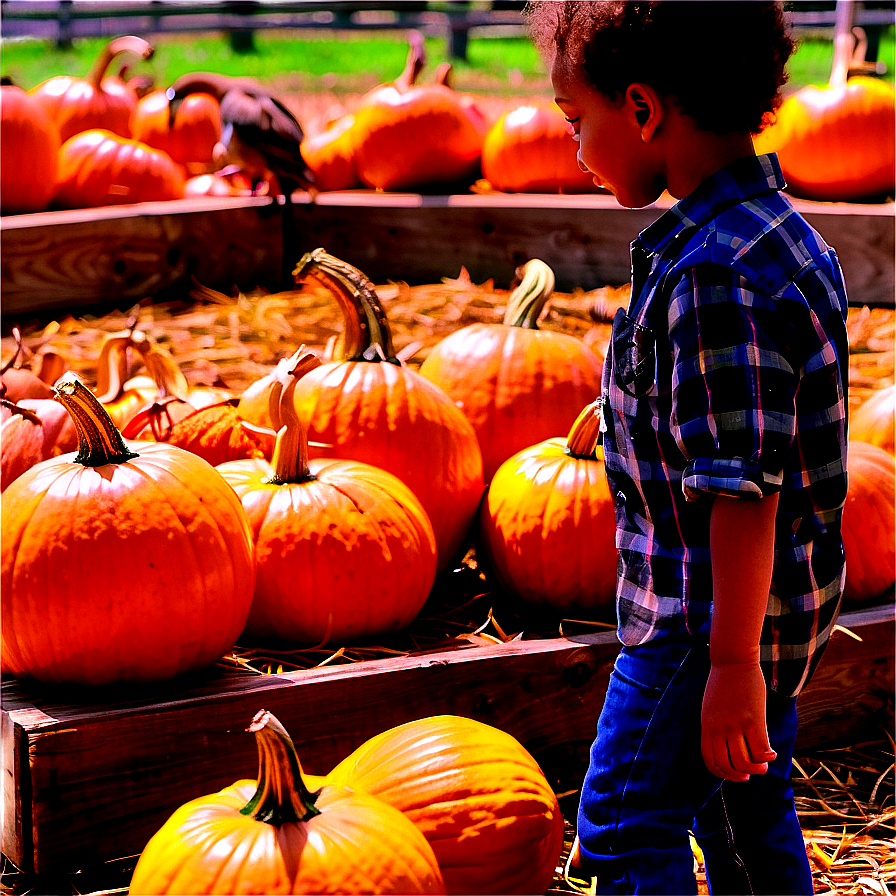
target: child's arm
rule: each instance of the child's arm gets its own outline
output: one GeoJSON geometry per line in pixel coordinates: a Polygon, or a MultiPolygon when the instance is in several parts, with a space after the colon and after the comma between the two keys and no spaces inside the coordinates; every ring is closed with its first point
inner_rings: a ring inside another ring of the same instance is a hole
{"type": "Polygon", "coordinates": [[[713,582],[713,611],[710,641],[711,670],[703,700],[701,734],[702,754],[708,769],[717,776],[737,781],[747,780],[751,774],[763,774],[776,755],[769,744],[765,715],[766,688],[759,662],[759,641],[768,600],[773,564],[775,516],[778,500],[777,493],[758,500],[740,499],[722,496],[715,496],[710,523],[710,546],[713,582]]]}

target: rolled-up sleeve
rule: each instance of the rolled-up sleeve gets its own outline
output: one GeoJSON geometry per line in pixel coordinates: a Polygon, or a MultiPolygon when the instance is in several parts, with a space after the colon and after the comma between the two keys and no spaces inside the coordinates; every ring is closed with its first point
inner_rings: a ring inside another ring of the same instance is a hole
{"type": "Polygon", "coordinates": [[[794,346],[790,344],[791,332],[773,298],[759,293],[730,269],[709,264],[692,268],[674,290],[669,307],[669,335],[673,366],[671,432],[687,463],[682,476],[682,489],[687,500],[700,500],[717,495],[757,499],[781,490],[783,467],[797,432],[795,404],[799,373],[792,365],[794,346]]]}

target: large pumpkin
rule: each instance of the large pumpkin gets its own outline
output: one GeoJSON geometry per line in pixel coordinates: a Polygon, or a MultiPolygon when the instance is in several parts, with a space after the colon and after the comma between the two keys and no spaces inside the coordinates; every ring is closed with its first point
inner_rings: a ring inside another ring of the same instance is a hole
{"type": "Polygon", "coordinates": [[[420,500],[432,523],[438,547],[439,569],[444,569],[460,548],[473,521],[483,489],[481,452],[472,425],[443,390],[395,358],[388,323],[372,284],[360,271],[319,249],[304,255],[294,272],[298,283],[311,278],[328,288],[342,309],[345,322],[341,352],[343,360],[329,362],[301,377],[295,388],[295,408],[309,438],[321,444],[310,446],[310,457],[348,458],[384,468],[402,479],[420,500]]]}
{"type": "Polygon", "coordinates": [[[138,100],[131,119],[131,137],[165,152],[175,161],[181,164],[207,164],[213,162],[213,151],[221,135],[221,120],[219,103],[213,96],[203,93],[192,94],[184,98],[178,109],[176,118],[172,123],[169,113],[170,106],[166,91],[157,89],[138,100]]]}
{"type": "Polygon", "coordinates": [[[866,601],[880,596],[896,582],[896,506],[896,460],[892,454],[880,447],[864,442],[851,439],[848,445],[848,488],[842,519],[842,535],[845,554],[846,570],[845,598],[854,601],[866,601]]]}
{"type": "Polygon", "coordinates": [[[488,570],[506,590],[519,596],[525,603],[561,614],[601,620],[612,618],[615,598],[617,559],[615,540],[615,514],[601,451],[597,445],[600,412],[596,402],[585,408],[573,425],[567,438],[549,439],[518,452],[500,467],[489,486],[480,519],[480,544],[488,570]]]}
{"type": "Polygon", "coordinates": [[[129,35],[112,39],[102,51],[86,77],[58,76],[51,78],[34,88],[31,92],[57,124],[63,142],[81,131],[103,129],[124,137],[131,136],[130,120],[137,102],[136,91],[120,79],[107,79],[104,83],[103,78],[112,60],[122,53],[131,52],[147,60],[153,53],[152,47],[139,37],[129,35]]]}
{"type": "Polygon", "coordinates": [[[581,170],[577,162],[577,145],[572,138],[569,125],[561,111],[554,105],[523,105],[504,114],[489,129],[482,147],[482,174],[494,189],[506,192],[533,193],[537,192],[568,193],[606,192],[594,184],[593,174],[581,170]]]}
{"type": "Polygon", "coordinates": [[[484,123],[470,111],[469,102],[445,83],[418,85],[414,82],[423,65],[422,43],[412,42],[406,69],[400,78],[369,93],[359,102],[352,127],[355,160],[360,178],[368,186],[384,190],[404,190],[449,185],[473,179],[478,169],[485,130],[484,123]]]}
{"type": "Polygon", "coordinates": [[[234,644],[248,617],[255,575],[251,534],[244,510],[232,489],[210,465],[188,452],[155,443],[125,444],[95,396],[70,372],[55,385],[56,394],[73,416],[81,445],[79,454],[67,454],[39,463],[14,481],[2,495],[2,667],[4,674],[54,683],[105,685],[114,683],[160,681],[211,665],[234,644]]]}
{"type": "Polygon", "coordinates": [[[275,426],[279,430],[272,463],[261,459],[234,461],[220,465],[217,469],[236,492],[246,510],[253,531],[258,569],[254,598],[246,629],[248,634],[314,645],[326,643],[338,644],[387,635],[409,625],[423,607],[435,579],[437,551],[432,527],[420,502],[399,478],[383,469],[352,460],[308,460],[307,438],[292,405],[297,379],[320,363],[310,354],[300,358],[278,400],[275,426]]]}
{"type": "Polygon", "coordinates": [[[870,443],[886,450],[891,454],[896,454],[896,385],[891,385],[876,392],[864,401],[851,416],[849,422],[849,433],[851,439],[870,443]]]}
{"type": "Polygon", "coordinates": [[[257,714],[249,730],[255,733],[259,750],[258,780],[240,780],[216,794],[199,797],[179,807],[146,845],[135,868],[130,887],[131,894],[345,894],[444,894],[443,882],[433,851],[417,828],[400,811],[367,794],[329,783],[313,794],[303,780],[301,765],[292,740],[274,716],[263,710],[257,714]]]}
{"type": "Polygon", "coordinates": [[[0,210],[4,214],[16,214],[42,211],[47,208],[56,190],[58,174],[58,154],[61,143],[59,128],[39,102],[19,87],[4,84],[0,89],[0,210]]]}
{"type": "Polygon", "coordinates": [[[896,95],[892,86],[879,79],[860,76],[843,83],[833,83],[824,87],[806,86],[785,99],[777,113],[776,121],[755,139],[757,152],[776,151],[790,192],[804,198],[832,201],[848,201],[893,194],[896,177],[896,95]]]}
{"type": "Polygon", "coordinates": [[[185,179],[184,170],[165,153],[138,141],[118,136],[106,130],[90,130],[74,135],[62,145],[59,155],[59,183],[55,199],[56,204],[64,208],[82,208],[133,203],[145,201],[162,201],[183,198],[185,179]]]}
{"type": "Polygon", "coordinates": [[[449,714],[409,722],[388,730],[366,741],[322,780],[327,784],[363,791],[401,810],[419,829],[431,844],[441,868],[448,894],[542,894],[549,888],[562,847],[564,825],[557,798],[534,758],[512,735],[478,721],[449,714]]]}
{"type": "Polygon", "coordinates": [[[542,261],[532,258],[518,272],[522,281],[510,296],[502,323],[477,323],[457,330],[436,344],[420,368],[420,373],[445,391],[470,420],[482,450],[484,479],[488,483],[502,462],[521,449],[548,438],[566,435],[584,405],[594,400],[600,388],[602,360],[583,341],[571,335],[537,328],[537,322],[555,287],[553,271],[542,261]]]}

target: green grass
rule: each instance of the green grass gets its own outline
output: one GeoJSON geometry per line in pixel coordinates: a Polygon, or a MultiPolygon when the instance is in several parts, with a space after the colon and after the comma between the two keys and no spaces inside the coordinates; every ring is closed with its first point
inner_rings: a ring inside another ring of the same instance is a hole
{"type": "MultiPolygon", "coordinates": [[[[232,75],[247,75],[283,89],[314,89],[318,84],[332,90],[363,90],[396,77],[403,67],[407,48],[402,33],[357,32],[337,40],[324,30],[311,37],[307,31],[289,33],[270,31],[255,33],[255,52],[240,53],[233,50],[226,36],[207,33],[192,35],[161,35],[153,40],[157,52],[150,61],[133,64],[132,72],[152,75],[158,85],[166,85],[183,73],[204,69],[232,75]]],[[[452,83],[460,89],[503,92],[548,91],[549,87],[544,64],[527,38],[471,37],[468,48],[468,62],[456,62],[452,83]]],[[[28,90],[53,75],[85,76],[105,41],[101,39],[77,40],[70,50],[58,50],[48,42],[30,40],[4,41],[0,45],[0,71],[28,90]]],[[[826,40],[805,40],[790,62],[791,90],[804,85],[826,83],[831,67],[832,43],[826,40]]],[[[894,32],[891,26],[883,36],[878,57],[887,64],[886,81],[894,82],[894,32]]],[[[445,39],[427,39],[428,71],[447,58],[445,39]]]]}

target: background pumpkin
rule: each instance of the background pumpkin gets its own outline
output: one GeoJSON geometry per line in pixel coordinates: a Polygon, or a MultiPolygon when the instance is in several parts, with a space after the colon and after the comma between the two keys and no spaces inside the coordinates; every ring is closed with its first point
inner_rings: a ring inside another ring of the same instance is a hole
{"type": "Polygon", "coordinates": [[[251,536],[245,514],[233,490],[210,465],[188,452],[155,443],[139,444],[139,456],[126,446],[96,397],[70,372],[57,383],[55,391],[74,417],[81,447],[78,455],[68,454],[39,463],[18,478],[3,492],[2,515],[2,669],[6,674],[53,683],[104,685],[120,682],[162,681],[212,664],[233,645],[248,617],[255,573],[251,536]]]}
{"type": "Polygon", "coordinates": [[[566,438],[553,438],[522,450],[502,464],[490,483],[480,516],[480,546],[487,569],[502,587],[532,606],[568,616],[573,612],[580,618],[611,620],[614,612],[617,561],[615,541],[615,516],[602,455],[597,443],[601,414],[595,401],[583,410],[566,438]]]}
{"type": "Polygon", "coordinates": [[[327,122],[325,127],[316,133],[306,135],[301,144],[300,150],[305,161],[315,178],[314,187],[322,191],[347,190],[363,186],[357,167],[354,152],[354,114],[344,113],[327,122]]]}
{"type": "Polygon", "coordinates": [[[886,450],[891,454],[896,454],[896,401],[896,386],[890,385],[874,393],[862,403],[851,416],[849,422],[849,433],[851,439],[870,443],[886,450]]]}
{"type": "Polygon", "coordinates": [[[213,150],[221,135],[221,120],[219,103],[213,96],[203,93],[192,94],[184,98],[178,109],[175,121],[171,122],[169,116],[169,102],[165,90],[156,90],[138,100],[131,117],[131,134],[133,138],[165,152],[175,161],[181,164],[210,164],[213,160],[213,150]]]}
{"type": "Polygon", "coordinates": [[[184,170],[166,154],[138,141],[120,137],[106,130],[88,130],[73,136],[62,145],[59,154],[59,183],[54,202],[62,208],[82,208],[133,203],[145,201],[161,201],[183,198],[185,179],[184,170]]]}
{"type": "Polygon", "coordinates": [[[3,85],[0,89],[0,211],[7,215],[42,211],[47,208],[56,190],[58,174],[58,154],[61,143],[59,129],[39,101],[17,86],[3,85]]]}
{"type": "Polygon", "coordinates": [[[396,809],[366,794],[327,784],[317,793],[311,793],[303,780],[301,766],[292,741],[275,717],[261,710],[248,730],[256,734],[259,748],[258,780],[241,780],[217,793],[195,799],[178,808],[144,848],[131,880],[131,894],[284,893],[297,894],[444,894],[442,878],[432,849],[414,825],[396,809]]]}
{"type": "Polygon", "coordinates": [[[104,129],[124,137],[131,136],[130,119],[137,102],[136,91],[119,78],[109,78],[104,83],[103,78],[111,62],[122,53],[131,52],[147,60],[154,53],[151,45],[141,38],[128,35],[112,39],[102,51],[86,77],[59,76],[51,78],[34,88],[31,93],[41,104],[58,127],[63,142],[78,133],[92,129],[104,129]]]}
{"type": "Polygon", "coordinates": [[[537,329],[537,322],[554,289],[554,274],[544,262],[534,258],[516,271],[522,282],[510,296],[502,324],[478,323],[459,329],[436,344],[420,368],[420,373],[448,393],[472,424],[482,452],[484,481],[488,482],[502,462],[520,450],[543,439],[565,435],[584,405],[592,401],[599,391],[602,359],[579,338],[569,334],[537,329]]]}

